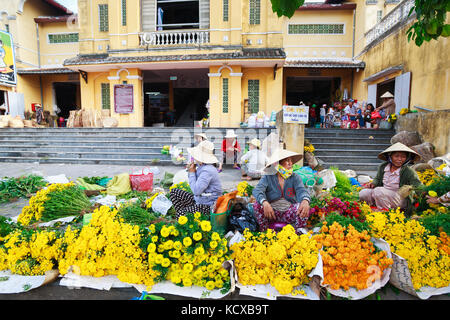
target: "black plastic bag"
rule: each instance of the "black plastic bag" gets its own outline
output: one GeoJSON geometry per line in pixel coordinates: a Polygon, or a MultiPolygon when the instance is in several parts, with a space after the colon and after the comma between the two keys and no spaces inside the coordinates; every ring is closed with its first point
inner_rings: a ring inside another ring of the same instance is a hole
{"type": "Polygon", "coordinates": [[[229,218],[228,225],[229,231],[239,231],[241,234],[247,228],[252,232],[260,230],[256,219],[253,214],[248,210],[244,209],[239,212],[233,211],[229,218]]]}

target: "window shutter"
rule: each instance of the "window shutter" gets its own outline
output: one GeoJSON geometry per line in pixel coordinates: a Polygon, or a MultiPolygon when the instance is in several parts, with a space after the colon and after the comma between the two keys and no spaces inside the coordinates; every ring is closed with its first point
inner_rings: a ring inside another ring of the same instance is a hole
{"type": "Polygon", "coordinates": [[[410,90],[411,72],[407,72],[395,78],[394,100],[396,105],[395,109],[395,113],[398,114],[402,108],[408,108],[409,106],[410,90]]]}
{"type": "Polygon", "coordinates": [[[372,103],[374,107],[377,107],[377,84],[373,84],[368,86],[368,96],[367,103],[372,103]]]}
{"type": "Polygon", "coordinates": [[[208,0],[199,0],[199,28],[202,29],[209,29],[210,25],[210,1],[208,0]]]}
{"type": "Polygon", "coordinates": [[[141,0],[141,11],[142,27],[142,31],[147,32],[156,31],[156,0],[141,0]]]}

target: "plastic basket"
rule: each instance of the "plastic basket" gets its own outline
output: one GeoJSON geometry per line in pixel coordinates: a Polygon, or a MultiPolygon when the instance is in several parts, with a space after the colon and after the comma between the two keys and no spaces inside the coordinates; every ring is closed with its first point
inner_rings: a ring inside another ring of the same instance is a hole
{"type": "Polygon", "coordinates": [[[232,209],[232,201],[231,199],[228,203],[226,212],[220,213],[215,213],[212,209],[210,215],[210,219],[211,225],[213,230],[219,233],[224,234],[226,233],[228,226],[228,218],[231,213],[232,209]]]}

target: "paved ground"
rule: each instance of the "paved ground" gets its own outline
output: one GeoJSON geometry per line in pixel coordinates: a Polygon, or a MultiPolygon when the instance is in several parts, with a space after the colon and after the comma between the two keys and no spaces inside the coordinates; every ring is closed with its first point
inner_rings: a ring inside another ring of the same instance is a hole
{"type": "MultiPolygon", "coordinates": [[[[53,282],[45,286],[30,291],[25,293],[16,294],[0,295],[0,300],[128,300],[141,295],[135,288],[114,288],[108,291],[83,288],[84,289],[71,289],[67,287],[59,285],[59,278],[53,282]]],[[[49,164],[29,163],[0,163],[0,177],[17,177],[21,175],[35,173],[41,174],[45,176],[51,176],[65,174],[68,178],[76,179],[77,177],[92,176],[112,176],[125,172],[130,173],[133,168],[128,166],[106,165],[49,164]]],[[[379,300],[418,300],[417,298],[396,289],[389,284],[377,292],[379,300]]],[[[224,190],[234,190],[241,179],[239,170],[225,167],[225,169],[220,175],[224,190]]],[[[28,199],[20,199],[19,201],[7,204],[0,204],[0,215],[13,217],[21,213],[22,207],[28,204],[28,199]]],[[[156,180],[164,175],[164,171],[175,173],[183,168],[180,166],[159,166],[160,175],[156,176],[156,180]]],[[[225,297],[224,300],[262,300],[251,297],[239,295],[238,288],[237,291],[225,297]]],[[[170,295],[160,294],[168,300],[176,300],[187,299],[184,297],[170,295]]],[[[433,296],[428,300],[450,300],[450,295],[433,296]]],[[[374,172],[358,172],[361,174],[368,174],[373,177],[374,172]]],[[[367,299],[377,299],[377,295],[372,295],[367,299]]],[[[250,184],[256,184],[258,181],[251,181],[250,184]]],[[[337,299],[332,296],[331,299],[337,299]]]]}

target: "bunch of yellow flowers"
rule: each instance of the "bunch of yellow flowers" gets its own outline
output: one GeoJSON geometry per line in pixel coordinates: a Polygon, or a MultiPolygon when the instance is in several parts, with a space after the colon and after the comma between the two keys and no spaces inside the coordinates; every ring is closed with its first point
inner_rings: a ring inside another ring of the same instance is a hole
{"type": "Polygon", "coordinates": [[[269,228],[266,232],[255,234],[251,233],[248,229],[244,230],[244,234],[245,240],[234,244],[230,247],[238,275],[239,281],[244,285],[270,284],[277,289],[280,294],[287,294],[292,293],[296,287],[309,282],[308,275],[318,262],[318,254],[319,244],[308,234],[297,235],[292,225],[287,225],[278,233],[269,228]]]}
{"type": "Polygon", "coordinates": [[[430,185],[439,177],[435,170],[431,169],[427,169],[421,172],[417,172],[418,176],[420,180],[425,186],[429,186],[430,185]]]}
{"type": "Polygon", "coordinates": [[[175,188],[179,189],[192,193],[192,191],[190,187],[188,182],[184,181],[180,182],[176,184],[174,184],[169,188],[169,192],[170,191],[175,188]]]}
{"type": "Polygon", "coordinates": [[[23,225],[27,225],[31,222],[40,220],[45,209],[43,204],[49,199],[48,196],[49,194],[56,191],[60,191],[71,186],[75,186],[73,182],[64,184],[60,183],[48,185],[45,189],[42,189],[37,192],[36,195],[30,198],[28,206],[23,207],[22,211],[18,218],[18,222],[23,225]]]}
{"type": "Polygon", "coordinates": [[[401,108],[400,112],[398,113],[401,115],[407,114],[409,112],[408,109],[409,108],[401,108]]]}
{"type": "Polygon", "coordinates": [[[153,194],[150,198],[146,199],[145,204],[146,204],[146,208],[149,209],[153,206],[152,205],[153,200],[161,193],[156,192],[158,193],[153,194]]]}
{"type": "Polygon", "coordinates": [[[59,271],[63,275],[72,270],[77,274],[98,277],[109,275],[116,275],[120,281],[138,284],[144,284],[150,287],[154,284],[153,280],[158,274],[149,267],[146,261],[146,252],[140,246],[141,236],[139,227],[124,223],[117,210],[106,206],[102,206],[92,212],[92,218],[89,223],[81,229],[72,228],[69,226],[65,231],[62,244],[63,249],[63,255],[59,261],[59,271]]]}
{"type": "Polygon", "coordinates": [[[60,245],[61,245],[61,238],[55,231],[40,230],[36,231],[30,230],[16,230],[0,239],[0,270],[9,270],[14,274],[30,276],[40,275],[44,275],[46,271],[54,269],[57,265],[57,261],[61,255],[60,245]]]}
{"type": "Polygon", "coordinates": [[[450,258],[448,253],[442,243],[442,239],[430,234],[421,223],[416,220],[407,220],[398,207],[396,210],[393,209],[386,213],[380,212],[372,212],[367,215],[366,218],[370,225],[372,236],[381,238],[388,242],[391,248],[392,252],[407,260],[413,286],[417,290],[425,286],[437,288],[445,287],[450,285],[450,258]]]}
{"type": "Polygon", "coordinates": [[[305,145],[304,148],[304,152],[314,153],[315,149],[315,147],[311,144],[307,145],[305,145]]]}
{"type": "Polygon", "coordinates": [[[252,192],[254,187],[251,185],[246,181],[241,181],[237,186],[237,195],[243,197],[248,197],[252,195],[252,192]]]}
{"type": "Polygon", "coordinates": [[[185,216],[180,216],[178,220],[175,224],[167,224],[163,222],[156,223],[149,226],[149,232],[147,249],[148,257],[148,265],[150,269],[157,273],[156,281],[168,280],[179,286],[189,287],[193,285],[204,287],[208,290],[218,289],[222,289],[226,290],[229,286],[230,280],[229,271],[223,267],[223,263],[230,258],[226,239],[212,229],[210,221],[204,219],[200,212],[196,212],[193,214],[190,213],[185,216]]]}

